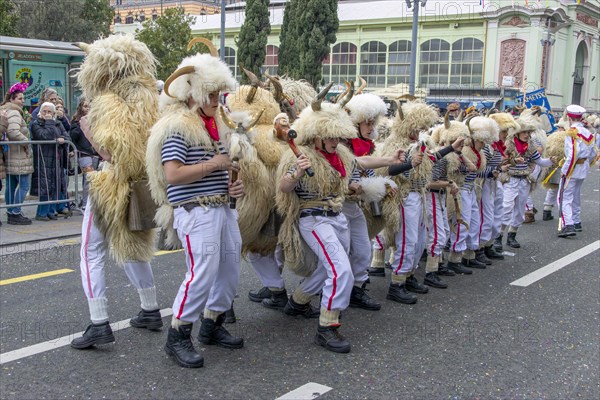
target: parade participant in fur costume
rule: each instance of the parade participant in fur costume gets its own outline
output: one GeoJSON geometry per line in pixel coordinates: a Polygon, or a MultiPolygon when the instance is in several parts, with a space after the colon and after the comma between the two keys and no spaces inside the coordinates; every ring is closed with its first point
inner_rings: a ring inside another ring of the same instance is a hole
{"type": "MultiPolygon", "coordinates": [[[[505,141],[510,131],[520,128],[510,113],[496,113],[489,116],[499,125],[499,137],[497,141],[492,144],[493,152],[491,164],[495,164],[499,157],[500,163],[498,176],[494,176],[493,180],[492,191],[494,194],[494,215],[491,228],[491,240],[493,240],[492,248],[497,254],[502,255],[503,251],[502,241],[502,223],[503,209],[504,187],[501,177],[506,175],[509,165],[503,162],[506,160],[506,148],[505,141]]],[[[488,257],[493,256],[488,247],[486,247],[488,257]]]]}
{"type": "Polygon", "coordinates": [[[155,59],[146,45],[127,35],[115,35],[97,41],[90,45],[82,43],[78,44],[86,53],[85,60],[77,74],[77,79],[85,97],[91,100],[91,111],[80,122],[82,130],[92,145],[105,160],[103,171],[89,173],[89,197],[83,219],[80,269],[83,286],[88,301],[91,323],[82,336],[71,341],[72,347],[80,349],[115,341],[109,323],[104,267],[109,253],[117,263],[123,266],[128,277],[139,293],[142,311],[130,321],[131,325],[139,328],[160,329],[162,325],[150,261],[155,251],[154,243],[155,235],[152,229],[133,231],[129,229],[128,214],[131,182],[147,179],[144,160],[147,139],[151,128],[157,117],[157,96],[155,86],[155,59]]]}
{"type": "Polygon", "coordinates": [[[174,240],[174,233],[185,248],[187,271],[173,304],[173,316],[164,350],[182,367],[196,368],[203,366],[203,357],[196,352],[191,340],[192,325],[203,316],[197,339],[205,345],[217,345],[232,349],[243,348],[243,339],[232,336],[223,326],[225,313],[231,306],[239,280],[241,239],[236,210],[229,207],[230,198],[238,199],[245,193],[241,179],[230,183],[229,170],[236,169],[222,141],[228,130],[218,103],[220,91],[234,89],[235,83],[228,66],[212,55],[201,54],[185,58],[174,73],[167,79],[161,100],[162,116],[152,129],[147,151],[146,160],[152,195],[159,208],[155,219],[163,229],[171,231],[167,236],[174,240]]]}
{"type": "Polygon", "coordinates": [[[581,198],[580,190],[589,170],[589,166],[594,160],[597,154],[594,135],[583,126],[582,119],[585,109],[577,105],[569,105],[566,110],[570,127],[564,141],[565,160],[561,169],[561,177],[558,200],[560,209],[559,222],[559,231],[558,236],[562,238],[574,236],[582,231],[581,216],[581,198]]]}
{"type": "Polygon", "coordinates": [[[531,139],[532,132],[538,128],[536,119],[531,115],[517,118],[516,122],[519,126],[518,130],[509,134],[505,143],[508,166],[507,174],[509,178],[504,185],[504,191],[502,227],[503,233],[507,228],[507,246],[514,248],[520,248],[520,244],[516,239],[517,230],[523,223],[527,199],[533,179],[530,178],[534,163],[543,167],[550,167],[554,161],[542,157],[536,149],[536,145],[531,139]]]}
{"type": "Polygon", "coordinates": [[[552,210],[557,201],[559,184],[561,175],[560,170],[563,164],[565,156],[564,151],[564,141],[569,127],[568,118],[565,110],[564,114],[556,125],[557,131],[548,137],[546,152],[549,157],[553,156],[560,160],[559,165],[546,169],[541,178],[543,187],[547,190],[544,202],[543,214],[542,219],[545,221],[553,220],[552,210]]]}

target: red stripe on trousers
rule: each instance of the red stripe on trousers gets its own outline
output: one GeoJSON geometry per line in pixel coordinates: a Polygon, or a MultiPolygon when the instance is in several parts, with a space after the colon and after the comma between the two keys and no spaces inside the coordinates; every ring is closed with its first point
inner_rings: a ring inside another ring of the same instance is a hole
{"type": "Polygon", "coordinates": [[[383,250],[384,247],[380,240],[379,235],[375,235],[377,236],[375,238],[380,248],[379,250],[383,250]]]}
{"type": "Polygon", "coordinates": [[[432,257],[435,257],[434,249],[437,244],[438,238],[437,216],[436,202],[435,198],[435,194],[433,192],[431,193],[432,199],[433,220],[434,238],[433,243],[431,247],[431,253],[432,257]]]}
{"type": "Polygon", "coordinates": [[[86,230],[86,237],[84,245],[84,257],[86,269],[88,289],[90,298],[94,298],[92,290],[90,274],[89,267],[88,256],[89,238],[92,224],[92,220],[93,214],[91,211],[89,214],[88,224],[86,230]]]}
{"type": "Polygon", "coordinates": [[[478,238],[478,242],[482,241],[481,240],[482,229],[483,227],[484,221],[484,217],[483,202],[481,198],[480,203],[480,226],[478,238]]]}
{"type": "Polygon", "coordinates": [[[329,256],[326,250],[324,245],[318,236],[316,232],[313,229],[312,233],[321,247],[328,262],[332,270],[334,276],[333,279],[333,286],[332,293],[329,300],[327,308],[328,311],[332,310],[331,309],[333,299],[336,293],[337,285],[337,272],[334,265],[329,256]]]}
{"type": "Polygon", "coordinates": [[[398,274],[403,264],[403,260],[405,251],[405,245],[406,241],[405,232],[405,225],[406,227],[404,208],[405,207],[401,206],[402,226],[402,244],[400,260],[398,266],[395,271],[395,274],[398,274]]]}
{"type": "Polygon", "coordinates": [[[191,276],[187,283],[186,282],[186,287],[184,292],[184,296],[182,301],[180,305],[179,311],[176,319],[180,319],[183,312],[184,307],[186,300],[188,296],[189,287],[194,278],[195,274],[194,273],[194,266],[195,268],[194,258],[192,253],[190,239],[189,240],[189,235],[186,235],[186,242],[187,246],[188,254],[190,258],[191,266],[190,271],[191,269],[191,276]]]}

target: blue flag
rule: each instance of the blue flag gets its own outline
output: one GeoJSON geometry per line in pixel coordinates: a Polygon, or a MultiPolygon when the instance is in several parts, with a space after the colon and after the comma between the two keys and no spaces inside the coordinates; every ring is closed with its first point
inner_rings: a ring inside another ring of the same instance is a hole
{"type": "MultiPolygon", "coordinates": [[[[551,132],[547,132],[547,134],[553,133],[556,129],[555,125],[556,123],[554,116],[550,111],[551,109],[548,99],[546,96],[544,87],[535,91],[526,93],[525,105],[528,109],[535,105],[543,107],[547,110],[546,114],[551,124],[552,128],[551,132]]],[[[523,104],[523,95],[521,95],[516,97],[517,102],[523,104]]]]}

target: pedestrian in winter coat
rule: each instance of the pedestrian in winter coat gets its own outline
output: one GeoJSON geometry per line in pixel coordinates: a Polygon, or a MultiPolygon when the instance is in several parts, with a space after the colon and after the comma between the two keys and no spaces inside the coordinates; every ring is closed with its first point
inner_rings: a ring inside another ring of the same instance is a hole
{"type": "MultiPolygon", "coordinates": [[[[60,200],[59,196],[60,190],[66,190],[66,177],[62,172],[65,167],[65,152],[68,150],[65,144],[65,140],[71,140],[61,122],[55,119],[56,111],[54,104],[47,102],[40,107],[39,118],[32,123],[32,140],[55,140],[58,144],[46,144],[36,145],[34,163],[34,173],[32,178],[31,194],[35,196],[39,196],[40,201],[45,201],[60,200]]],[[[57,208],[55,204],[44,204],[37,207],[36,220],[47,221],[51,219],[57,219],[56,212],[57,208]]]]}
{"type": "MultiPolygon", "coordinates": [[[[58,94],[56,90],[47,86],[42,92],[40,97],[39,104],[42,104],[46,102],[49,102],[56,105],[58,100],[58,94]]],[[[30,131],[32,128],[32,124],[38,119],[38,115],[41,108],[41,106],[38,106],[32,111],[30,125],[29,124],[30,131]]]]}
{"type": "MultiPolygon", "coordinates": [[[[23,203],[25,199],[30,186],[30,176],[33,171],[33,161],[31,145],[27,144],[9,144],[5,148],[4,158],[7,178],[6,182],[5,197],[7,205],[18,204],[23,203]]],[[[5,110],[8,122],[8,127],[0,132],[4,132],[3,140],[8,142],[15,141],[26,141],[30,140],[27,126],[24,116],[23,106],[24,104],[24,92],[27,88],[27,84],[21,83],[16,83],[9,90],[5,97],[5,101],[0,105],[0,109],[5,110]]],[[[7,208],[7,213],[8,223],[14,225],[27,225],[31,224],[31,220],[27,218],[22,214],[20,206],[7,208]]]]}

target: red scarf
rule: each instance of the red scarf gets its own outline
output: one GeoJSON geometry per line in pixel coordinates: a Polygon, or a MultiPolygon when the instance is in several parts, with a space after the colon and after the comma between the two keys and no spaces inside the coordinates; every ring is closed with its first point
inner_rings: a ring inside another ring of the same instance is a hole
{"type": "Polygon", "coordinates": [[[476,166],[477,170],[479,170],[481,166],[481,161],[482,163],[480,152],[476,150],[474,146],[471,146],[471,148],[477,157],[477,161],[476,166]]]}
{"type": "Polygon", "coordinates": [[[330,164],[336,171],[340,173],[341,177],[346,177],[346,171],[344,166],[337,152],[335,153],[328,153],[322,150],[318,149],[317,149],[327,160],[330,164]]]}
{"type": "Polygon", "coordinates": [[[372,154],[375,150],[375,146],[372,140],[368,139],[359,138],[351,139],[351,143],[354,155],[360,157],[372,154]]]}
{"type": "Polygon", "coordinates": [[[502,141],[501,140],[494,142],[492,145],[493,149],[499,152],[500,152],[501,156],[504,157],[505,157],[505,153],[506,147],[505,143],[502,141]]]}
{"type": "Polygon", "coordinates": [[[210,136],[214,141],[219,141],[219,134],[217,126],[214,117],[209,117],[201,115],[201,117],[210,136]]]}
{"type": "Polygon", "coordinates": [[[514,143],[516,147],[517,152],[521,155],[524,155],[528,149],[528,142],[523,142],[516,137],[514,139],[514,143]]]}

